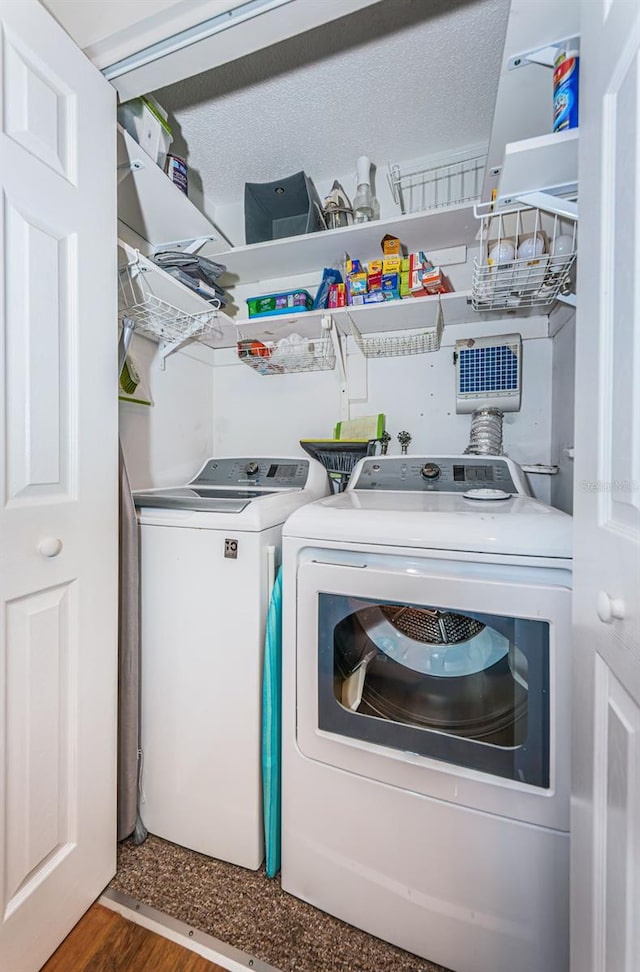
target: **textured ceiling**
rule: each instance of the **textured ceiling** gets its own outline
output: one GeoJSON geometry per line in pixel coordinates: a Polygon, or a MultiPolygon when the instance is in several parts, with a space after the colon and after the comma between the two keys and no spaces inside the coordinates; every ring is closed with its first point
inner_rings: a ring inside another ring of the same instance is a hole
{"type": "Polygon", "coordinates": [[[241,201],[245,182],[267,182],[303,169],[319,184],[354,170],[356,157],[365,153],[380,170],[388,162],[425,158],[489,140],[510,0],[382,0],[378,4],[243,59],[222,66],[154,93],[169,113],[175,136],[173,151],[185,155],[202,182],[203,193],[215,206],[241,201]]]}

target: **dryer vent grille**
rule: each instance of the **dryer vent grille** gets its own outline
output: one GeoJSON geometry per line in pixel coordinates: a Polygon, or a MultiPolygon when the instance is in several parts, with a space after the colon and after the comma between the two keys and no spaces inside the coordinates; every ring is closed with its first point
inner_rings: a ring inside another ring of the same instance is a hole
{"type": "Polygon", "coordinates": [[[521,399],[521,368],[522,342],[520,334],[508,334],[499,336],[457,340],[455,349],[456,373],[456,412],[464,414],[480,408],[497,408],[504,411],[519,411],[521,399]]]}
{"type": "Polygon", "coordinates": [[[400,632],[415,641],[433,645],[457,644],[466,641],[479,634],[486,627],[480,622],[461,614],[396,605],[380,605],[380,610],[391,624],[400,632]]]}

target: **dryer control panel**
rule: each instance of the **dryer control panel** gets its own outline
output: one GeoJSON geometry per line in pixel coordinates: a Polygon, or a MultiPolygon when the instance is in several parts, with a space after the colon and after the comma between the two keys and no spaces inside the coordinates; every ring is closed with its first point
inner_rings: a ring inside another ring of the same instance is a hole
{"type": "Polygon", "coordinates": [[[309,459],[259,457],[210,458],[189,485],[203,487],[232,487],[245,486],[261,487],[271,489],[305,489],[309,474],[309,459]]]}
{"type": "Polygon", "coordinates": [[[530,495],[526,477],[518,465],[509,459],[500,457],[463,455],[459,456],[428,456],[372,457],[362,460],[355,469],[348,489],[354,490],[444,492],[465,493],[475,489],[501,490],[505,493],[530,495]]]}

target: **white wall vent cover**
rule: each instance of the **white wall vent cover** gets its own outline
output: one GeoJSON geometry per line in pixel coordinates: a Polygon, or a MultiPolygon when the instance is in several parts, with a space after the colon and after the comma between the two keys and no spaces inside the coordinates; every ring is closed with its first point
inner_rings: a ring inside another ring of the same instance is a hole
{"type": "Polygon", "coordinates": [[[521,401],[521,365],[522,341],[520,333],[481,338],[457,340],[455,345],[456,381],[456,413],[470,413],[477,409],[493,407],[505,411],[519,411],[521,401]]]}

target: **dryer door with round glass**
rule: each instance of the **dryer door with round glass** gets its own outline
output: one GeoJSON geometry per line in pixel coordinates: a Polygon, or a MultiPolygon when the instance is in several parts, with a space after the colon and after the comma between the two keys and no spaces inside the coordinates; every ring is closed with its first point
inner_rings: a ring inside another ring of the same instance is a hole
{"type": "Polygon", "coordinates": [[[394,784],[494,812],[563,828],[567,802],[553,800],[559,792],[566,793],[568,770],[568,686],[569,576],[565,570],[471,563],[432,556],[404,558],[386,555],[339,555],[334,563],[327,562],[334,552],[318,551],[316,560],[307,552],[298,572],[298,742],[306,755],[394,784]]]}

